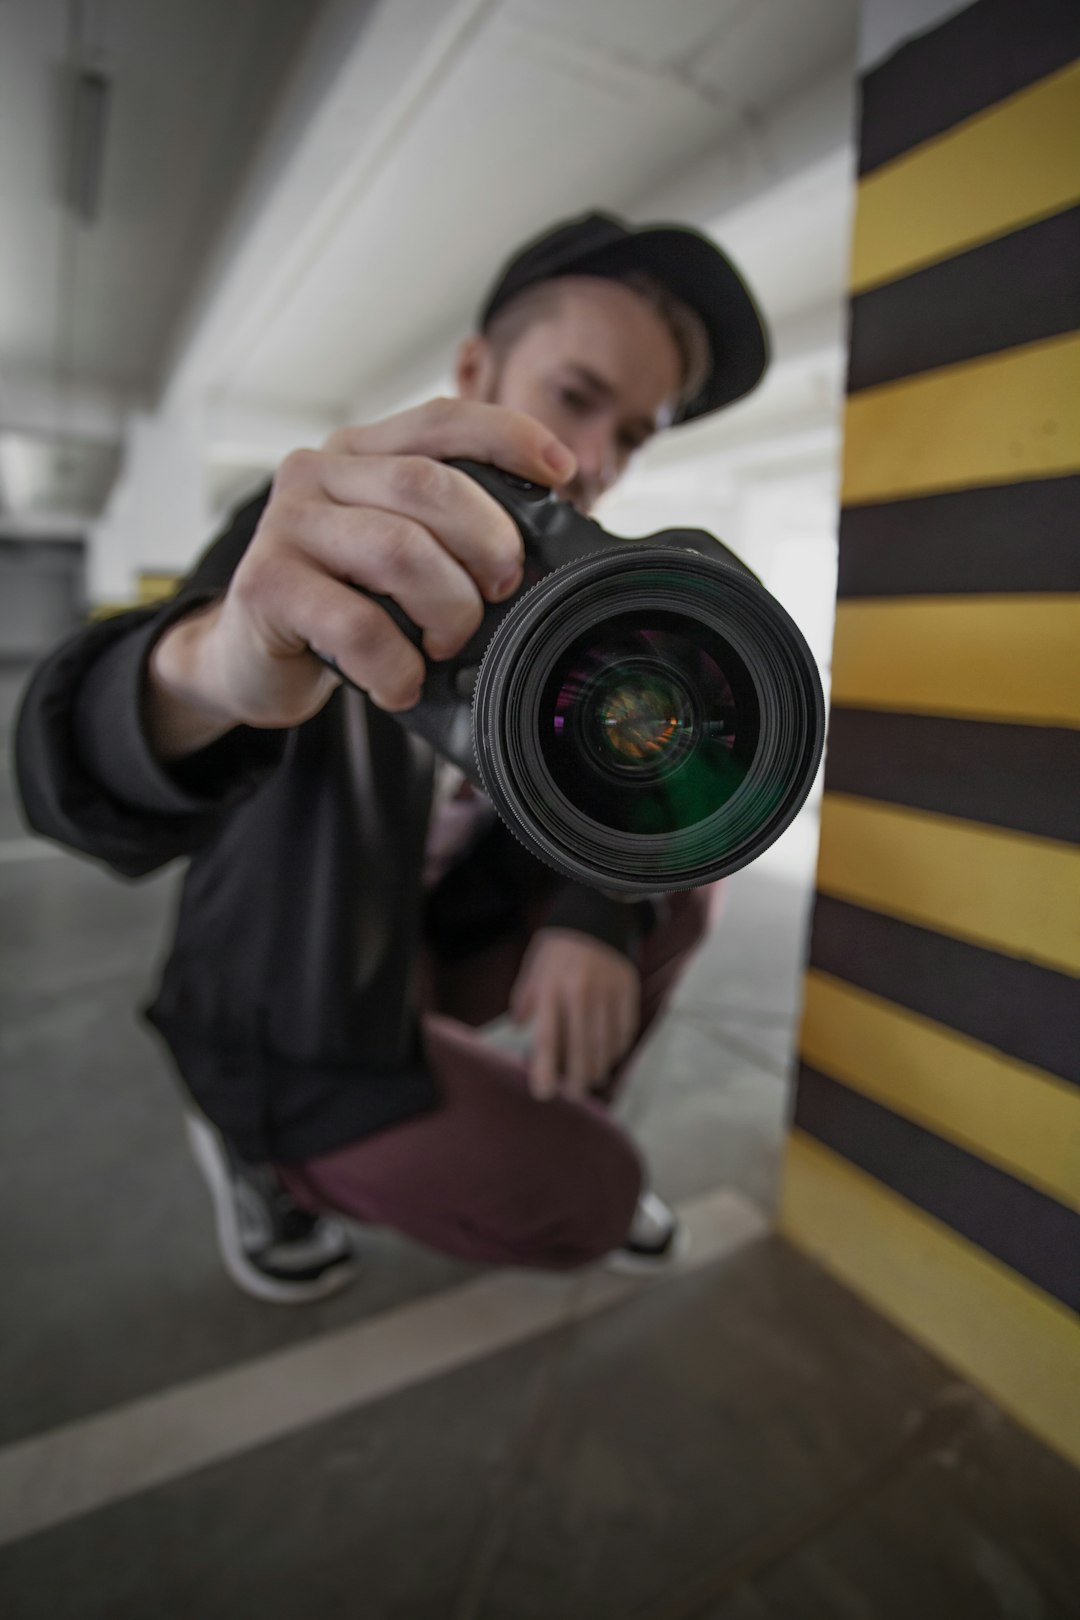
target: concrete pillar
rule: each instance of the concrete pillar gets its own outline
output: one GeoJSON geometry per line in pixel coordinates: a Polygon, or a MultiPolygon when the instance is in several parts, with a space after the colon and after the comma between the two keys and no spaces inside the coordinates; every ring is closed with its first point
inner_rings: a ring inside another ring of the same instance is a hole
{"type": "Polygon", "coordinates": [[[1080,826],[1076,785],[1080,771],[1080,475],[1080,144],[1080,12],[1064,0],[981,0],[962,8],[929,0],[865,0],[859,179],[851,274],[851,324],[832,698],[817,884],[794,1116],[781,1205],[783,1233],[1080,1466],[1080,826]]]}

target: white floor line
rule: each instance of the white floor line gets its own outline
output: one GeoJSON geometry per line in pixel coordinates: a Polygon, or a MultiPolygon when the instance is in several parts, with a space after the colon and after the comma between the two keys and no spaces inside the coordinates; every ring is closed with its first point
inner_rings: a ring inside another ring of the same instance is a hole
{"type": "Polygon", "coordinates": [[[61,855],[67,853],[55,845],[36,838],[27,837],[15,839],[0,840],[0,863],[11,862],[19,862],[61,855]]]}
{"type": "MultiPolygon", "coordinates": [[[[502,1270],[453,1290],[391,1311],[303,1345],[262,1357],[0,1448],[0,1545],[10,1543],[236,1455],[611,1306],[661,1282],[628,1280],[598,1268],[564,1275],[502,1270]]],[[[681,1206],[692,1246],[671,1280],[727,1255],[766,1232],[768,1222],[760,1209],[734,1190],[720,1189],[681,1206]]]]}

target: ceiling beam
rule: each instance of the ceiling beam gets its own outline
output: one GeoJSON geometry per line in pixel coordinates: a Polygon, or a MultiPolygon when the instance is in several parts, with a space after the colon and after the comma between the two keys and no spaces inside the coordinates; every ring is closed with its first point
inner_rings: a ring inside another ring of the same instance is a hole
{"type": "Polygon", "coordinates": [[[106,445],[118,445],[122,439],[128,415],[142,403],[137,392],[98,385],[67,384],[59,388],[52,377],[42,374],[4,374],[0,382],[0,433],[15,433],[44,440],[106,445]]]}
{"type": "Polygon", "coordinates": [[[401,134],[499,3],[491,0],[388,0],[361,6],[353,0],[330,0],[315,27],[248,183],[189,308],[167,372],[166,395],[226,390],[244,358],[284,307],[295,286],[317,260],[342,217],[350,212],[385,164],[401,134]]]}

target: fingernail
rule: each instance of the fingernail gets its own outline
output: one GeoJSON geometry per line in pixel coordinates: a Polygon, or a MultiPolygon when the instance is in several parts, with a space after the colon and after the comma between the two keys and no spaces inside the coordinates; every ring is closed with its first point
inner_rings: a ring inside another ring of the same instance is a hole
{"type": "Polygon", "coordinates": [[[564,482],[571,477],[576,467],[576,457],[560,443],[553,441],[544,449],[543,458],[545,464],[556,476],[560,482],[564,482]]]}
{"type": "Polygon", "coordinates": [[[437,662],[449,658],[456,649],[456,644],[449,642],[437,634],[429,633],[424,635],[423,644],[423,649],[426,656],[433,661],[437,662]]]}
{"type": "Polygon", "coordinates": [[[497,602],[501,602],[511,595],[520,585],[522,577],[521,567],[515,567],[513,572],[505,576],[492,590],[491,599],[497,602]]]}

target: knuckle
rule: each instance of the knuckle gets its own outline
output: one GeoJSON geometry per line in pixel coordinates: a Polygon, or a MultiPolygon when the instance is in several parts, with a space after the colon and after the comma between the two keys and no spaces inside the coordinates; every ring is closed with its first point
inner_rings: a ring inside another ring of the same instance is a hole
{"type": "Polygon", "coordinates": [[[369,542],[379,574],[388,582],[398,583],[415,578],[422,570],[424,548],[422,531],[413,523],[390,514],[373,516],[369,537],[369,542]]]}
{"type": "Polygon", "coordinates": [[[446,470],[428,457],[407,455],[393,458],[390,465],[390,481],[394,494],[409,503],[425,505],[436,502],[445,491],[446,470]]]}
{"type": "Polygon", "coordinates": [[[238,622],[252,626],[273,627],[286,633],[296,623],[297,607],[305,598],[305,581],[295,559],[285,553],[273,553],[262,557],[252,557],[250,565],[242,564],[231,581],[227,597],[238,616],[238,622]]]}
{"type": "Polygon", "coordinates": [[[260,529],[260,538],[268,545],[275,545],[298,534],[304,526],[307,514],[307,504],[296,490],[288,486],[281,491],[276,492],[266,509],[260,529]]]}
{"type": "Polygon", "coordinates": [[[315,474],[318,467],[320,452],[307,448],[299,448],[290,452],[279,465],[274,482],[276,487],[288,487],[295,484],[309,482],[315,474]]]}
{"type": "Polygon", "coordinates": [[[256,552],[252,552],[237,570],[232,583],[233,594],[242,605],[255,605],[276,599],[289,588],[294,570],[292,559],[282,549],[265,547],[256,552]]]}
{"type": "Polygon", "coordinates": [[[349,637],[361,651],[377,658],[383,656],[385,647],[395,633],[390,621],[377,605],[359,591],[349,606],[349,637]]]}

